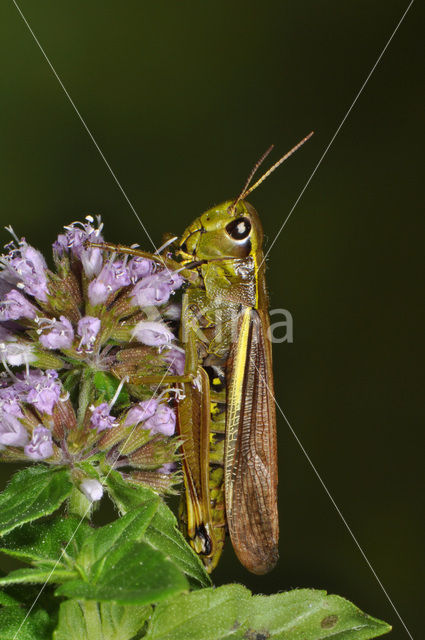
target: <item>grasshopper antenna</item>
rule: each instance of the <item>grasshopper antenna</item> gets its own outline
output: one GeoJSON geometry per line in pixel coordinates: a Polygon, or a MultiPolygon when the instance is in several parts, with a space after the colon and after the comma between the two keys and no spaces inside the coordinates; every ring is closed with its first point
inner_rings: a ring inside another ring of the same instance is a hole
{"type": "Polygon", "coordinates": [[[230,212],[234,211],[239,201],[242,199],[243,195],[251,182],[256,172],[263,162],[274,148],[273,143],[262,155],[256,163],[250,172],[247,179],[241,192],[229,209],[229,213],[230,212]]]}
{"type": "Polygon", "coordinates": [[[242,191],[230,208],[230,211],[234,210],[237,204],[240,200],[244,199],[255,189],[273,172],[286,160],[302,146],[306,142],[311,138],[314,133],[313,130],[299,142],[266,171],[250,188],[249,185],[254,175],[258,168],[273,148],[273,145],[267,149],[267,150],[255,165],[246,182],[242,191]]]}

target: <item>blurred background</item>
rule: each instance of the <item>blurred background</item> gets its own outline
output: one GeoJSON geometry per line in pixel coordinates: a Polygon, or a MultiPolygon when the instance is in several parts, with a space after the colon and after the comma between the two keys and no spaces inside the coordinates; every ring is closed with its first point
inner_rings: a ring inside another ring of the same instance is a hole
{"type": "MultiPolygon", "coordinates": [[[[419,211],[420,169],[423,157],[423,97],[420,61],[420,5],[415,2],[268,256],[268,278],[272,307],[289,309],[294,319],[294,342],[275,345],[274,360],[277,400],[413,635],[422,623],[423,500],[421,435],[423,430],[423,321],[421,317],[424,215],[419,211]]],[[[238,194],[252,165],[272,142],[277,146],[266,167],[313,129],[314,138],[249,197],[261,215],[269,246],[407,6],[407,0],[291,1],[279,0],[216,2],[163,1],[17,1],[157,246],[164,231],[181,232],[202,210],[238,194]]],[[[1,118],[0,189],[2,225],[12,224],[16,232],[47,253],[61,226],[91,213],[102,214],[108,240],[152,246],[41,54],[12,2],[1,2],[1,118]]],[[[394,625],[393,640],[408,637],[282,416],[278,414],[280,477],[281,560],[270,576],[254,577],[237,564],[230,543],[214,576],[216,584],[240,580],[258,594],[300,587],[322,588],[350,599],[367,612],[394,625]]],[[[4,464],[0,470],[2,488],[12,468],[4,464]]],[[[2,244],[10,240],[5,231],[1,233],[2,244]]]]}

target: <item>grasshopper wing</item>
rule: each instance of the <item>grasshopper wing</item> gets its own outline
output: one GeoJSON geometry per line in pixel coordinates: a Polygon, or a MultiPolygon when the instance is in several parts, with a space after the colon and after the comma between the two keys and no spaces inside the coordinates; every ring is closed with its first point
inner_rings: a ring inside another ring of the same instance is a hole
{"type": "Polygon", "coordinates": [[[277,475],[276,422],[270,340],[267,335],[269,325],[268,314],[260,309],[244,308],[238,321],[238,338],[233,344],[227,364],[227,381],[228,401],[226,425],[225,468],[225,487],[226,513],[231,540],[238,558],[247,569],[256,574],[266,573],[274,567],[278,559],[278,540],[279,532],[277,502],[277,475]]]}

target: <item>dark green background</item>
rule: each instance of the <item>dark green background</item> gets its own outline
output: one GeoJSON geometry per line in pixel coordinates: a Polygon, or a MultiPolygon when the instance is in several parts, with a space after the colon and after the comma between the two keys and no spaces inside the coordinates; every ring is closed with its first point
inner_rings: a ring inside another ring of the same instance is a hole
{"type": "MultiPolygon", "coordinates": [[[[270,254],[267,273],[273,307],[289,308],[294,317],[294,343],[277,345],[274,352],[277,399],[413,635],[424,625],[420,565],[424,551],[419,519],[423,505],[421,436],[423,427],[423,373],[420,268],[422,264],[424,217],[419,210],[419,170],[423,154],[421,54],[420,7],[414,4],[270,254]]],[[[249,199],[260,212],[269,243],[277,232],[408,4],[401,0],[224,2],[164,1],[23,1],[19,4],[156,244],[165,230],[179,232],[204,209],[238,193],[251,166],[272,141],[276,144],[274,160],[313,128],[315,137],[249,199]]],[[[0,4],[1,42],[1,120],[0,187],[2,224],[12,223],[16,232],[46,251],[62,225],[90,213],[102,213],[108,239],[151,246],[29,33],[11,0],[0,4]]],[[[262,594],[297,587],[318,587],[346,596],[368,612],[394,624],[393,640],[408,637],[281,416],[279,416],[281,559],[277,569],[267,577],[252,577],[236,563],[230,544],[215,575],[216,582],[241,581],[262,594]]],[[[3,484],[10,468],[1,468],[3,484]]]]}

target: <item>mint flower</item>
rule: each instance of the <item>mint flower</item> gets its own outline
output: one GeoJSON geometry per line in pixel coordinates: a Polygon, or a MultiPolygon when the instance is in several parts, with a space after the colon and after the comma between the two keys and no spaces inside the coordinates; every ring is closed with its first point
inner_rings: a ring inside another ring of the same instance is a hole
{"type": "Polygon", "coordinates": [[[125,261],[117,260],[114,262],[111,261],[105,264],[98,276],[90,284],[88,290],[89,299],[91,304],[95,305],[103,303],[106,301],[109,295],[130,284],[131,280],[129,271],[124,262],[125,261]]]}
{"type": "Polygon", "coordinates": [[[49,429],[41,425],[34,428],[31,441],[29,444],[24,447],[24,452],[29,459],[36,460],[43,460],[50,457],[53,453],[52,435],[49,429]]]}
{"type": "Polygon", "coordinates": [[[176,419],[175,413],[166,405],[161,404],[156,411],[154,415],[147,420],[144,425],[144,428],[149,429],[152,434],[159,433],[169,436],[173,435],[175,431],[176,419]]]}
{"type": "Polygon", "coordinates": [[[1,411],[0,416],[0,444],[6,446],[23,447],[28,441],[28,433],[17,417],[5,411],[1,411]]]}
{"type": "Polygon", "coordinates": [[[134,284],[142,278],[144,278],[152,273],[154,269],[154,263],[146,258],[140,257],[134,257],[129,261],[128,266],[128,272],[130,276],[131,282],[134,284]]]}
{"type": "Polygon", "coordinates": [[[5,294],[0,304],[0,321],[16,320],[23,318],[35,319],[37,308],[29,302],[18,290],[14,289],[5,294]]]}
{"type": "Polygon", "coordinates": [[[147,345],[154,346],[161,346],[169,344],[175,337],[165,324],[159,322],[145,321],[141,321],[133,328],[133,337],[134,337],[141,342],[147,345]]]}
{"type": "Polygon", "coordinates": [[[130,409],[126,416],[124,423],[126,425],[136,425],[153,416],[157,410],[158,404],[157,400],[151,398],[151,399],[141,402],[136,405],[130,409]]]}
{"type": "Polygon", "coordinates": [[[90,425],[92,428],[96,428],[98,433],[106,429],[110,429],[118,424],[113,416],[110,415],[110,406],[106,403],[102,403],[96,407],[93,406],[89,408],[92,412],[92,415],[90,419],[90,425]]]}
{"type": "Polygon", "coordinates": [[[62,388],[60,382],[57,382],[58,374],[55,370],[43,372],[36,372],[27,376],[24,384],[28,386],[28,391],[26,395],[26,401],[34,406],[39,413],[45,413],[52,416],[53,409],[60,397],[62,388]]]}
{"type": "Polygon", "coordinates": [[[164,305],[169,299],[173,288],[159,273],[148,276],[144,278],[136,284],[133,290],[133,304],[142,307],[164,305]]]}
{"type": "Polygon", "coordinates": [[[101,326],[101,322],[99,318],[90,316],[85,316],[79,320],[77,327],[77,332],[81,339],[78,347],[78,351],[82,351],[83,346],[87,352],[92,352],[94,343],[101,326]]]}
{"type": "Polygon", "coordinates": [[[38,319],[38,324],[41,328],[36,332],[41,334],[39,340],[43,347],[47,349],[70,349],[74,338],[74,331],[71,322],[65,316],[61,315],[58,321],[55,317],[51,320],[47,319],[38,319]]]}
{"type": "MultiPolygon", "coordinates": [[[[47,265],[41,253],[32,247],[23,238],[19,241],[15,236],[16,243],[12,242],[9,246],[10,250],[8,254],[0,258],[0,263],[2,270],[2,277],[8,282],[16,286],[16,287],[42,301],[46,301],[48,292],[47,279],[47,265]]],[[[12,228],[8,230],[13,234],[12,228]]]]}
{"type": "Polygon", "coordinates": [[[99,500],[103,493],[102,479],[114,467],[128,484],[145,482],[161,493],[172,492],[179,475],[175,473],[179,442],[175,436],[177,391],[167,385],[167,375],[184,369],[184,356],[172,327],[177,326],[179,305],[169,303],[175,292],[183,283],[182,277],[144,258],[115,255],[88,245],[87,241],[102,242],[103,223],[88,216],[85,222],[68,225],[53,244],[54,271],[49,269],[43,256],[23,239],[14,238],[8,253],[0,257],[0,358],[3,368],[0,378],[0,460],[68,466],[76,487],[91,501],[99,500]],[[143,384],[144,376],[156,377],[160,384],[143,384]]]}

